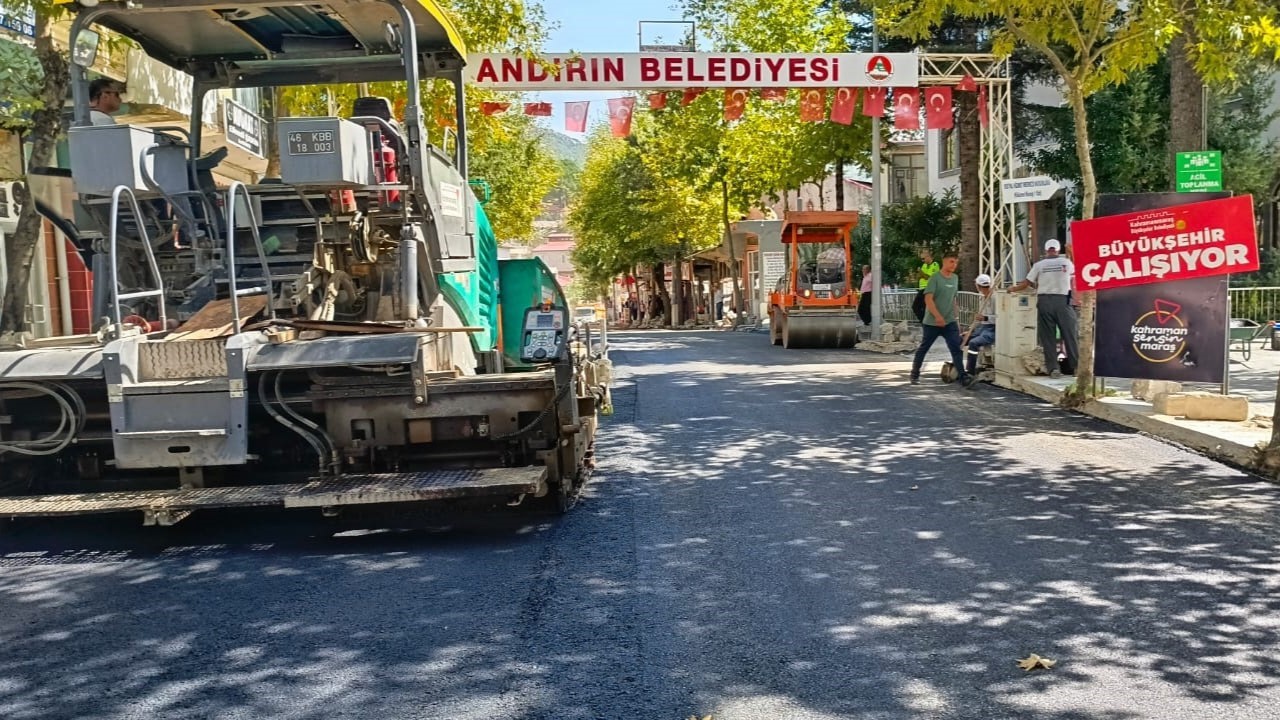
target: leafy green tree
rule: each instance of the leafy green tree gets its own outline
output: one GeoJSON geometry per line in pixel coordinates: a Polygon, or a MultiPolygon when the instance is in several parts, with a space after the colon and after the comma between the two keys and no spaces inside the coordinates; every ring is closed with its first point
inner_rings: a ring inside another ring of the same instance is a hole
{"type": "MultiPolygon", "coordinates": [[[[1108,142],[1095,144],[1092,152],[1099,192],[1169,192],[1173,179],[1164,157],[1150,152],[1150,148],[1166,146],[1174,123],[1169,83],[1170,60],[1165,60],[1132,75],[1125,85],[1108,87],[1087,99],[1091,137],[1106,137],[1108,142]]],[[[1278,113],[1269,109],[1273,82],[1269,74],[1260,69],[1247,71],[1236,90],[1214,90],[1209,99],[1209,148],[1224,151],[1224,189],[1240,194],[1261,195],[1267,193],[1277,160],[1277,143],[1265,140],[1265,132],[1278,113]]],[[[1071,116],[1068,109],[1040,106],[1030,113],[1023,142],[1034,149],[1026,153],[1029,162],[1045,173],[1079,183],[1080,175],[1071,116]]]]}
{"type": "MultiPolygon", "coordinates": [[[[923,248],[929,248],[938,259],[946,252],[958,250],[961,239],[961,203],[952,190],[940,195],[930,194],[885,206],[882,218],[882,261],[883,275],[887,283],[905,285],[910,282],[912,274],[920,265],[918,252],[923,248]]],[[[870,263],[871,234],[870,223],[860,223],[853,236],[854,263],[861,265],[870,263]]]]}
{"type": "Polygon", "coordinates": [[[528,242],[534,239],[534,221],[541,212],[542,201],[556,184],[561,174],[561,168],[548,149],[532,119],[526,116],[514,116],[493,127],[494,134],[479,152],[471,154],[470,175],[474,178],[483,178],[492,188],[492,199],[486,208],[498,239],[528,242]]]}
{"type": "Polygon", "coordinates": [[[1176,152],[1204,149],[1202,135],[1205,128],[1203,89],[1205,83],[1216,90],[1230,91],[1249,79],[1255,59],[1263,58],[1273,62],[1280,58],[1280,31],[1276,25],[1280,11],[1271,0],[1182,0],[1170,6],[1180,31],[1169,46],[1170,129],[1167,161],[1171,169],[1176,152]]]}
{"type": "MultiPolygon", "coordinates": [[[[773,52],[833,52],[847,50],[850,36],[857,32],[849,9],[829,0],[684,0],[684,13],[706,31],[713,46],[722,51],[773,52]]],[[[796,170],[794,181],[769,190],[780,191],[798,187],[805,182],[822,182],[833,167],[836,175],[837,209],[844,209],[843,176],[847,163],[869,166],[870,152],[869,133],[870,119],[856,112],[850,126],[832,122],[806,123],[799,121],[795,97],[782,104],[788,112],[774,116],[792,126],[789,135],[796,141],[786,145],[793,156],[787,165],[796,170]]],[[[750,112],[759,112],[758,107],[752,107],[750,112]]]]}
{"type": "Polygon", "coordinates": [[[34,112],[42,107],[38,93],[43,83],[42,69],[33,51],[22,44],[11,42],[0,42],[0,97],[5,98],[5,104],[0,107],[0,129],[12,131],[25,131],[30,128],[34,112]]]}
{"type": "MultiPolygon", "coordinates": [[[[27,62],[19,61],[19,65],[12,69],[16,76],[13,80],[35,81],[19,95],[31,116],[26,125],[27,137],[31,144],[30,165],[35,166],[51,165],[61,127],[61,110],[68,91],[69,79],[67,58],[54,44],[51,29],[63,10],[50,0],[38,0],[29,4],[26,0],[0,0],[0,11],[19,16],[29,8],[34,9],[35,21],[34,55],[39,67],[38,82],[34,68],[27,62]]],[[[20,333],[26,330],[26,311],[31,269],[35,251],[41,236],[42,220],[36,212],[34,202],[24,202],[20,212],[16,228],[5,248],[8,278],[0,313],[0,334],[20,333]]]]}

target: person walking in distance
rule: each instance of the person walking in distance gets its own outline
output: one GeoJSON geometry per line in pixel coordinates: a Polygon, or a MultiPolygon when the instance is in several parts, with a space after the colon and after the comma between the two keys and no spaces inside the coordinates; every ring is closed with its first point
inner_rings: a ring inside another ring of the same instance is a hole
{"type": "Polygon", "coordinates": [[[959,286],[958,277],[955,271],[958,264],[957,254],[949,252],[943,257],[939,272],[932,275],[923,291],[926,311],[922,326],[922,340],[913,360],[910,376],[910,383],[918,384],[922,364],[933,343],[940,337],[944,339],[952,358],[953,366],[959,374],[959,381],[966,387],[973,386],[972,376],[966,372],[961,351],[961,339],[958,323],[956,301],[959,286]]]}
{"type": "Polygon", "coordinates": [[[1059,255],[1060,245],[1056,239],[1050,239],[1045,244],[1045,257],[1034,264],[1023,281],[1012,286],[1010,292],[1018,292],[1029,287],[1036,290],[1038,315],[1037,336],[1044,354],[1046,372],[1052,377],[1061,377],[1057,356],[1057,337],[1059,333],[1065,346],[1066,354],[1073,366],[1078,360],[1078,332],[1076,311],[1069,299],[1074,271],[1074,264],[1067,258],[1059,255]]]}
{"type": "Polygon", "coordinates": [[[918,279],[918,291],[913,304],[913,311],[918,321],[923,323],[926,312],[924,296],[926,287],[931,277],[939,271],[940,266],[934,259],[930,249],[926,248],[920,251],[921,266],[917,269],[918,279]]]}
{"type": "Polygon", "coordinates": [[[873,282],[872,266],[863,264],[862,269],[863,275],[861,285],[857,312],[864,325],[870,326],[872,321],[872,304],[873,282]]]}

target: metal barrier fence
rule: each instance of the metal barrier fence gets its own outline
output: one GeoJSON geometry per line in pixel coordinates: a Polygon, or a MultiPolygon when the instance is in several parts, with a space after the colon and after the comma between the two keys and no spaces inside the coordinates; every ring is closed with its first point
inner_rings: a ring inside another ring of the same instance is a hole
{"type": "MultiPolygon", "coordinates": [[[[882,291],[882,321],[895,323],[904,322],[918,323],[912,310],[912,306],[918,290],[906,290],[897,289],[882,291]]],[[[962,331],[971,325],[978,309],[980,298],[978,293],[970,291],[960,291],[957,295],[958,322],[962,331]]]]}
{"type": "Polygon", "coordinates": [[[1272,286],[1256,287],[1232,288],[1229,290],[1230,304],[1230,314],[1232,318],[1246,318],[1263,324],[1274,321],[1280,320],[1280,287],[1272,286]]]}

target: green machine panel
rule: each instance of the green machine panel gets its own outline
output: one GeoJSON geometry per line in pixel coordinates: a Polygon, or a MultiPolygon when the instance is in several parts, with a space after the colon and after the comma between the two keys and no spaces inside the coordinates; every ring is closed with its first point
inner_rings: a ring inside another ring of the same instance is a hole
{"type": "Polygon", "coordinates": [[[532,364],[520,360],[520,342],[526,310],[544,303],[550,303],[553,307],[568,308],[566,298],[554,275],[540,258],[502,260],[498,261],[499,271],[499,299],[501,311],[501,325],[503,360],[505,368],[509,371],[532,368],[532,364]]]}

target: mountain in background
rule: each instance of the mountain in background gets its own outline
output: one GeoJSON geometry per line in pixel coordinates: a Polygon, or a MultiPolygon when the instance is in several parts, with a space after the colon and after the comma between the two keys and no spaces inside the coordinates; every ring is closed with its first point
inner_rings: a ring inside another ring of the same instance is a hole
{"type": "Polygon", "coordinates": [[[566,160],[579,170],[581,169],[586,157],[587,147],[586,143],[554,130],[543,128],[542,136],[552,154],[560,160],[566,160]]]}

